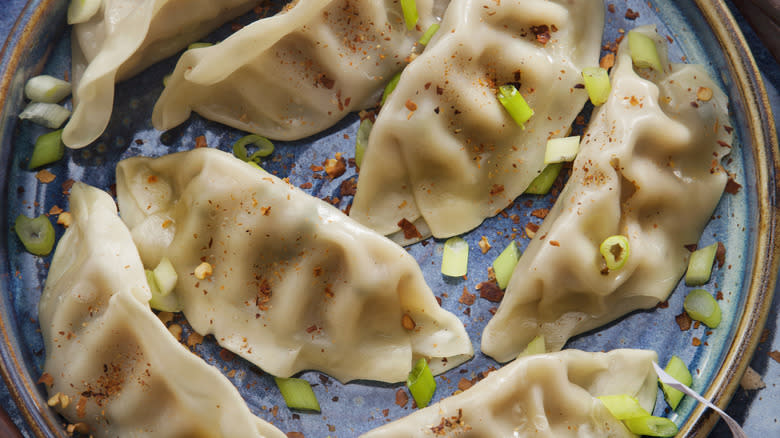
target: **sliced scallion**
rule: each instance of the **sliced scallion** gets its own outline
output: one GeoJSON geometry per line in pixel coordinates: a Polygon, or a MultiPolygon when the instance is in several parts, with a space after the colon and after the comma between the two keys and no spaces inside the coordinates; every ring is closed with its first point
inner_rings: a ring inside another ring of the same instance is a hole
{"type": "Polygon", "coordinates": [[[30,100],[34,102],[54,103],[58,103],[71,94],[72,86],[69,82],[47,75],[40,75],[29,79],[25,85],[25,96],[30,100]]]}
{"type": "Polygon", "coordinates": [[[492,265],[497,282],[501,289],[505,289],[507,286],[510,280],[515,267],[519,260],[521,254],[515,242],[511,241],[510,243],[493,262],[492,265]]]}
{"type": "Polygon", "coordinates": [[[526,194],[546,195],[552,187],[553,184],[557,178],[563,166],[563,163],[553,163],[546,166],[544,170],[538,175],[533,180],[525,191],[526,194]]]}
{"type": "Polygon", "coordinates": [[[630,254],[630,247],[628,237],[621,235],[614,235],[605,239],[601,244],[599,248],[600,252],[604,259],[609,270],[618,270],[624,266],[630,254]]]}
{"type": "Polygon", "coordinates": [[[310,384],[306,380],[295,378],[283,378],[275,377],[274,379],[289,409],[295,409],[320,412],[320,406],[310,384]]]}
{"type": "Polygon", "coordinates": [[[418,407],[422,408],[426,407],[432,398],[436,388],[436,383],[425,358],[420,358],[410,372],[406,383],[418,407]]]}
{"type": "Polygon", "coordinates": [[[462,276],[467,274],[469,247],[468,243],[462,237],[452,237],[445,242],[442,258],[441,273],[447,276],[455,277],[462,276]]]}
{"type": "Polygon", "coordinates": [[[650,416],[650,413],[645,410],[639,403],[638,399],[627,394],[621,394],[619,395],[608,395],[598,397],[614,417],[620,420],[650,416]]]}
{"type": "Polygon", "coordinates": [[[546,353],[546,348],[545,339],[543,335],[538,335],[532,339],[526,347],[518,356],[518,358],[528,356],[542,354],[546,353]]]}
{"type": "Polygon", "coordinates": [[[417,23],[419,17],[415,0],[401,0],[401,6],[405,24],[408,30],[413,30],[417,23]]]}
{"type": "Polygon", "coordinates": [[[706,247],[698,249],[691,254],[688,265],[685,281],[686,285],[691,286],[698,286],[706,284],[710,279],[718,245],[715,243],[706,247]]]}
{"type": "Polygon", "coordinates": [[[559,163],[573,161],[579,151],[580,141],[580,136],[571,136],[573,137],[557,138],[552,138],[547,141],[544,162],[546,164],[559,163]]]}
{"type": "Polygon", "coordinates": [[[515,122],[522,128],[524,129],[524,124],[533,116],[534,112],[514,85],[509,84],[500,86],[497,96],[499,100],[515,122]]]}
{"type": "Polygon", "coordinates": [[[666,418],[653,416],[644,416],[646,417],[641,417],[624,420],[623,421],[627,428],[633,433],[637,435],[641,435],[653,437],[672,437],[676,435],[678,431],[678,429],[674,422],[666,418]]]}
{"type": "Polygon", "coordinates": [[[30,170],[58,161],[63,157],[65,147],[61,139],[63,130],[58,130],[39,136],[36,140],[28,166],[30,170]]]}
{"type": "Polygon", "coordinates": [[[610,81],[608,73],[606,69],[598,67],[590,67],[582,69],[582,74],[585,88],[591,102],[595,106],[599,106],[605,103],[608,99],[611,89],[610,81]]]}
{"type": "Polygon", "coordinates": [[[432,23],[428,28],[421,37],[418,42],[422,45],[427,45],[435,34],[440,28],[440,24],[436,23],[432,23]]]}
{"type": "MultiPolygon", "coordinates": [[[[672,356],[669,361],[664,370],[668,374],[681,383],[689,387],[692,385],[692,375],[683,361],[678,356],[672,356]]],[[[683,397],[684,393],[664,383],[660,383],[666,400],[669,405],[673,410],[676,409],[683,397]]]]}
{"type": "Polygon", "coordinates": [[[246,162],[254,162],[257,164],[262,160],[260,159],[267,156],[274,152],[274,146],[272,142],[266,138],[258,135],[252,134],[241,138],[233,145],[233,152],[236,157],[246,162]],[[255,152],[250,155],[249,156],[247,146],[253,146],[257,148],[255,152]]]}
{"type": "Polygon", "coordinates": [[[70,117],[71,113],[68,109],[60,105],[52,103],[32,102],[25,107],[25,108],[19,116],[20,119],[28,120],[36,124],[52,129],[57,129],[70,117]]]}
{"type": "Polygon", "coordinates": [[[42,256],[46,256],[52,251],[55,241],[55,231],[50,221],[45,215],[41,215],[35,218],[29,218],[21,213],[16,219],[14,225],[14,230],[27,251],[35,255],[42,256]]]}
{"type": "Polygon", "coordinates": [[[154,271],[146,269],[145,272],[148,286],[149,286],[152,296],[149,302],[150,307],[156,310],[168,312],[178,312],[183,309],[180,302],[175,294],[162,294],[154,271]]]}
{"type": "Polygon", "coordinates": [[[636,31],[630,31],[628,35],[628,43],[631,56],[634,66],[641,68],[651,68],[662,73],[663,69],[655,42],[651,37],[636,31]]]}
{"type": "Polygon", "coordinates": [[[71,0],[67,13],[67,21],[69,25],[77,24],[85,22],[91,19],[97,12],[103,0],[71,0]]]}
{"type": "Polygon", "coordinates": [[[385,105],[384,104],[389,95],[393,92],[397,85],[400,79],[401,73],[399,72],[394,75],[390,80],[384,89],[383,94],[381,100],[381,105],[385,105]]]}
{"type": "Polygon", "coordinates": [[[159,287],[160,293],[164,296],[170,294],[174,289],[178,279],[178,276],[170,260],[166,257],[162,257],[162,258],[157,266],[153,271],[155,276],[157,286],[159,287]]]}
{"type": "Polygon", "coordinates": [[[717,302],[709,292],[703,289],[694,289],[686,297],[684,301],[683,306],[686,312],[693,320],[700,321],[710,328],[717,328],[721,321],[721,310],[717,302]]]}
{"type": "Polygon", "coordinates": [[[370,133],[373,127],[373,122],[367,118],[362,120],[359,126],[356,137],[355,150],[355,162],[358,167],[361,166],[364,154],[367,147],[370,133]]]}
{"type": "Polygon", "coordinates": [[[187,50],[202,48],[213,46],[213,43],[203,42],[196,42],[188,45],[187,50]]]}

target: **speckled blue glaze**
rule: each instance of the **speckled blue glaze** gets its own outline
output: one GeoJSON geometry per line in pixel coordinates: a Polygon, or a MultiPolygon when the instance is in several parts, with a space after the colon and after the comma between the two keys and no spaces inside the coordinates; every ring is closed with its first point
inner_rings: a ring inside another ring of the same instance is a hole
{"type": "MultiPolygon", "coordinates": [[[[153,66],[140,75],[117,86],[113,116],[107,131],[92,145],[82,150],[67,150],[64,160],[49,169],[58,177],[51,184],[41,184],[23,166],[36,137],[47,130],[15,119],[23,103],[21,88],[25,79],[41,72],[61,77],[70,69],[70,36],[64,24],[65,1],[29,1],[4,0],[15,16],[21,13],[24,25],[41,4],[48,5],[34,30],[39,33],[16,66],[9,57],[14,45],[23,41],[21,27],[13,28],[12,21],[0,18],[0,35],[10,34],[11,43],[0,55],[0,68],[15,72],[0,113],[0,200],[0,316],[10,344],[0,346],[0,354],[13,386],[20,389],[22,402],[34,408],[33,429],[41,428],[42,436],[59,436],[63,432],[45,430],[47,424],[57,424],[57,418],[45,406],[43,389],[33,384],[42,371],[43,346],[37,323],[37,306],[50,257],[38,258],[25,252],[9,226],[20,212],[32,217],[46,212],[55,205],[68,209],[61,184],[70,178],[108,190],[115,181],[114,166],[118,160],[137,155],[154,156],[194,148],[196,136],[205,135],[209,146],[227,150],[243,133],[194,116],[185,124],[164,134],[151,127],[151,108],[162,90],[162,77],[174,69],[175,57],[153,66]]],[[[728,248],[725,268],[717,270],[707,289],[722,292],[723,323],[711,332],[703,327],[681,333],[673,318],[680,313],[687,288],[680,284],[670,297],[667,307],[635,312],[606,327],[574,338],[566,347],[594,351],[631,347],[655,349],[662,364],[673,354],[683,358],[694,372],[694,390],[705,392],[736,334],[736,323],[743,314],[747,291],[746,276],[752,268],[751,259],[757,235],[755,212],[758,204],[754,173],[759,165],[749,149],[740,147],[748,126],[724,57],[692,2],[665,0],[652,2],[631,0],[615,3],[616,13],[607,13],[606,41],[614,41],[619,31],[644,24],[658,24],[660,33],[673,37],[670,59],[706,64],[713,76],[721,79],[732,103],[735,142],[727,168],[744,188],[736,195],[725,195],[700,241],[701,246],[721,240],[728,248]],[[628,6],[641,15],[633,22],[623,16],[628,6]],[[706,346],[692,347],[692,337],[699,338],[706,346]]],[[[248,402],[252,411],[287,431],[305,432],[306,436],[352,436],[413,412],[409,403],[405,408],[395,404],[395,391],[403,386],[358,381],[345,385],[317,372],[303,372],[302,377],[311,382],[322,406],[321,415],[288,412],[270,377],[239,357],[225,363],[219,356],[219,347],[209,338],[193,350],[226,373],[236,371],[231,379],[248,402]]],[[[433,292],[442,299],[442,306],[462,318],[477,352],[474,359],[438,378],[434,401],[455,393],[460,377],[470,378],[498,364],[479,352],[480,335],[496,304],[479,298],[471,307],[458,302],[464,288],[473,294],[476,284],[486,279],[486,268],[512,238],[524,249],[529,240],[521,237],[525,222],[542,223],[529,212],[552,205],[552,197],[521,197],[506,213],[520,216],[520,224],[501,216],[489,219],[477,229],[463,236],[471,245],[468,280],[442,277],[439,266],[443,242],[433,239],[411,246],[408,251],[417,259],[433,292]],[[488,236],[493,249],[483,255],[476,246],[482,235],[488,236]]],[[[306,191],[318,197],[337,196],[342,180],[356,177],[353,169],[335,180],[311,179],[310,167],[339,152],[352,158],[358,117],[351,115],[328,131],[300,142],[276,142],[276,151],[262,166],[297,185],[310,181],[314,185],[306,191]]],[[[670,418],[682,425],[696,406],[687,398],[670,418]]],[[[218,42],[230,33],[228,25],[205,40],[218,42]]],[[[663,415],[665,406],[659,393],[655,415],[663,415]]],[[[349,196],[341,201],[342,210],[352,200],[349,196]]]]}

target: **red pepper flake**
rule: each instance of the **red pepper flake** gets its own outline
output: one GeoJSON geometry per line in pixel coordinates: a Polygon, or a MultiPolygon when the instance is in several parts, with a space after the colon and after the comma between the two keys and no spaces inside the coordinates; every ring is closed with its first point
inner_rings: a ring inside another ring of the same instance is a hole
{"type": "Polygon", "coordinates": [[[547,215],[549,213],[549,209],[545,208],[539,208],[541,209],[532,210],[531,215],[540,219],[544,219],[547,215]]]}
{"type": "Polygon", "coordinates": [[[774,350],[776,351],[769,352],[768,355],[774,360],[779,363],[780,363],[780,351],[774,350]]]}
{"type": "Polygon", "coordinates": [[[357,185],[355,179],[346,179],[341,183],[339,191],[341,197],[347,196],[351,196],[355,195],[357,185]]]}
{"type": "Polygon", "coordinates": [[[49,386],[53,386],[54,382],[54,380],[52,376],[48,373],[44,372],[38,380],[37,382],[38,384],[43,383],[49,386]]]}
{"type": "Polygon", "coordinates": [[[636,20],[640,15],[640,13],[638,12],[633,11],[631,8],[628,8],[625,14],[625,18],[628,20],[636,20]]]}
{"type": "Polygon", "coordinates": [[[727,193],[734,195],[738,193],[742,186],[733,179],[733,176],[730,175],[726,184],[724,191],[727,193]]]}
{"type": "Polygon", "coordinates": [[[614,13],[615,11],[615,5],[613,4],[609,4],[607,8],[610,13],[614,13]]]}
{"type": "Polygon", "coordinates": [[[489,301],[497,303],[501,301],[504,295],[504,291],[502,291],[498,284],[492,281],[485,281],[487,282],[482,282],[477,285],[476,288],[480,293],[480,297],[489,301]]]}
{"type": "Polygon", "coordinates": [[[291,431],[293,432],[287,432],[286,434],[287,438],[305,438],[305,436],[303,433],[295,431],[291,431]]]}
{"type": "Polygon", "coordinates": [[[459,390],[464,391],[468,389],[473,386],[476,382],[476,378],[475,377],[474,381],[461,377],[459,381],[457,386],[459,390]]]}
{"type": "Polygon", "coordinates": [[[327,89],[332,89],[335,83],[335,81],[329,78],[323,73],[321,73],[316,79],[315,83],[315,87],[319,87],[320,85],[327,89]]]}
{"type": "Polygon", "coordinates": [[[461,297],[459,298],[459,302],[466,305],[471,305],[475,302],[476,296],[475,294],[472,294],[468,292],[466,286],[464,286],[463,289],[461,297]]]}
{"type": "Polygon", "coordinates": [[[422,236],[413,223],[409,221],[405,218],[402,218],[397,224],[403,231],[405,239],[410,239],[417,238],[421,240],[422,236]]]}
{"type": "Polygon", "coordinates": [[[389,409],[386,408],[382,410],[382,413],[384,417],[387,417],[389,414],[389,409]]]}
{"type": "Polygon", "coordinates": [[[691,327],[692,321],[690,317],[686,312],[682,312],[682,313],[676,316],[675,319],[681,331],[686,331],[690,329],[691,327]]]}
{"type": "Polygon", "coordinates": [[[687,244],[689,245],[685,245],[685,247],[688,251],[692,253],[693,252],[697,250],[698,246],[697,244],[687,244]]]}
{"type": "Polygon", "coordinates": [[[396,392],[395,397],[395,403],[402,408],[405,407],[409,400],[409,398],[407,394],[403,389],[399,388],[396,392]]]}
{"type": "Polygon", "coordinates": [[[405,104],[406,108],[411,111],[416,111],[417,109],[417,105],[411,100],[407,100],[405,104]]]}
{"type": "Polygon", "coordinates": [[[336,431],[336,427],[335,425],[327,424],[328,430],[332,433],[336,431]]]}
{"type": "Polygon", "coordinates": [[[551,40],[550,30],[549,26],[545,25],[538,26],[531,26],[530,29],[533,34],[535,34],[536,39],[540,44],[544,45],[551,40]]]}
{"type": "Polygon", "coordinates": [[[699,321],[695,321],[693,325],[694,329],[698,329],[700,326],[701,322],[699,321]]]}
{"type": "Polygon", "coordinates": [[[302,189],[308,189],[312,187],[312,183],[310,182],[306,182],[298,186],[302,189]]]}
{"type": "Polygon", "coordinates": [[[195,148],[203,148],[208,147],[207,141],[205,136],[202,135],[195,138],[196,145],[195,143],[195,148]]]}
{"type": "Polygon", "coordinates": [[[722,291],[717,291],[716,294],[716,300],[721,301],[722,301],[724,297],[722,291]]]}
{"type": "Polygon", "coordinates": [[[552,246],[556,247],[560,247],[560,245],[558,241],[554,240],[550,240],[549,243],[552,246]]]}
{"type": "Polygon", "coordinates": [[[436,94],[438,95],[442,95],[444,90],[443,89],[443,88],[437,85],[436,90],[436,94]]]}
{"type": "Polygon", "coordinates": [[[504,191],[504,186],[500,184],[493,184],[493,185],[489,193],[490,193],[491,197],[493,195],[495,195],[504,191]]]}
{"type": "Polygon", "coordinates": [[[307,333],[311,333],[318,330],[316,325],[313,325],[309,327],[306,330],[307,333]]]}
{"type": "Polygon", "coordinates": [[[668,308],[669,306],[668,300],[660,302],[656,305],[657,308],[662,309],[668,308]]]}
{"type": "Polygon", "coordinates": [[[224,361],[228,362],[232,360],[235,356],[236,355],[232,352],[223,348],[221,348],[219,354],[220,358],[224,361]]]}
{"type": "Polygon", "coordinates": [[[83,395],[81,395],[77,403],[76,410],[77,415],[79,418],[83,418],[86,414],[86,408],[87,398],[83,395]]]}
{"type": "Polygon", "coordinates": [[[726,125],[724,125],[724,130],[729,134],[731,134],[732,133],[734,128],[730,126],[726,125]]]}
{"type": "Polygon", "coordinates": [[[64,182],[63,182],[61,186],[63,195],[68,195],[70,194],[70,190],[72,187],[75,181],[71,179],[69,179],[64,182]]]}
{"type": "Polygon", "coordinates": [[[263,206],[265,207],[261,207],[261,212],[263,216],[270,216],[271,206],[263,206]]]}
{"type": "Polygon", "coordinates": [[[725,257],[726,251],[725,247],[721,241],[717,242],[717,248],[715,257],[717,261],[718,265],[718,268],[722,268],[725,262],[725,257]]]}
{"type": "Polygon", "coordinates": [[[242,24],[234,22],[235,23],[231,23],[231,30],[234,32],[236,32],[240,30],[244,27],[242,24]]]}
{"type": "Polygon", "coordinates": [[[702,342],[701,341],[698,337],[693,337],[692,340],[692,345],[696,347],[700,346],[702,342]]]}

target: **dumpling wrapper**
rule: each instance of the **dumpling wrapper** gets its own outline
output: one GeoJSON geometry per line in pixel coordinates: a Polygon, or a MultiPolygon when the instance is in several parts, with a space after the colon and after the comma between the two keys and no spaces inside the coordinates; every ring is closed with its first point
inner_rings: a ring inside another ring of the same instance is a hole
{"type": "Polygon", "coordinates": [[[363,438],[452,436],[475,438],[512,437],[575,437],[580,438],[635,437],[596,397],[625,394],[636,397],[645,410],[652,412],[656,400],[657,380],[652,364],[658,358],[654,351],[621,349],[605,353],[592,353],[574,350],[523,357],[491,373],[483,380],[461,393],[444,399],[410,415],[364,434],[363,438]]]}
{"type": "Polygon", "coordinates": [[[39,317],[46,354],[44,372],[52,377],[53,385],[45,385],[49,395],[64,394],[71,400],[65,409],[60,403],[54,407],[72,423],[87,423],[90,436],[103,437],[128,436],[193,437],[285,437],[281,431],[252,414],[236,389],[225,376],[177,342],[173,336],[149,308],[148,302],[151,296],[142,265],[128,229],[117,215],[116,205],[107,193],[78,182],[72,187],[70,202],[73,222],[58,243],[39,305],[39,317]]]}
{"type": "Polygon", "coordinates": [[[145,265],[152,268],[166,255],[175,267],[179,278],[175,291],[192,326],[201,335],[214,334],[219,344],[250,361],[274,376],[287,377],[307,368],[323,371],[342,381],[366,379],[390,382],[405,381],[415,359],[422,356],[431,359],[431,367],[437,374],[464,362],[474,353],[463,325],[456,316],[439,307],[414,258],[396,244],[351,220],[338,209],[257,168],[219,150],[202,148],[154,159],[137,157],[121,161],[117,169],[117,192],[121,215],[131,230],[145,265]],[[200,280],[192,273],[204,261],[212,265],[213,275],[200,280]],[[406,314],[416,325],[411,331],[401,326],[406,314]]]}
{"type": "Polygon", "coordinates": [[[666,60],[665,41],[652,27],[634,29],[655,39],[666,71],[660,73],[644,70],[653,80],[644,79],[634,72],[626,38],[619,48],[616,64],[611,73],[612,90],[608,101],[594,112],[585,134],[568,183],[518,262],[498,310],[483,332],[482,351],[501,362],[511,360],[537,335],[544,335],[548,351],[560,349],[570,337],[603,325],[634,310],[651,308],[668,297],[685,270],[690,252],[684,245],[696,243],[720,198],[728,175],[719,162],[729,152],[730,136],[726,97],[701,66],[680,64],[669,66],[666,60]],[[619,234],[628,237],[630,254],[622,269],[608,272],[598,248],[607,237],[619,234]],[[699,87],[709,88],[714,93],[709,101],[696,100],[699,87]]]}
{"type": "Polygon", "coordinates": [[[154,110],[152,120],[157,130],[167,130],[185,122],[193,110],[205,118],[277,140],[296,140],[322,131],[338,122],[349,112],[374,106],[378,99],[378,94],[394,74],[403,68],[417,41],[427,27],[439,21],[437,16],[446,5],[447,0],[415,0],[419,18],[416,29],[408,31],[403,20],[400,2],[395,0],[299,0],[275,16],[260,20],[242,29],[215,46],[187,51],[181,58],[154,110]]]}
{"type": "Polygon", "coordinates": [[[512,1],[476,0],[454,0],[446,12],[441,27],[422,54],[403,71],[399,83],[382,108],[370,134],[350,216],[367,226],[400,242],[410,243],[420,239],[399,232],[401,219],[414,223],[422,238],[432,235],[441,238],[457,235],[477,227],[485,218],[494,216],[514,201],[544,168],[545,144],[550,137],[564,137],[587,99],[587,92],[574,86],[582,83],[581,68],[598,65],[604,18],[604,3],[599,0],[512,1]],[[521,129],[495,97],[498,87],[507,83],[520,84],[519,90],[535,113],[521,129]]]}
{"type": "Polygon", "coordinates": [[[63,132],[63,142],[70,148],[81,148],[96,140],[107,127],[113,108],[115,83],[133,76],[154,63],[174,54],[191,43],[206,35],[223,23],[243,14],[258,3],[253,0],[103,0],[97,13],[88,20],[74,25],[71,33],[72,45],[73,113],[63,132]]]}

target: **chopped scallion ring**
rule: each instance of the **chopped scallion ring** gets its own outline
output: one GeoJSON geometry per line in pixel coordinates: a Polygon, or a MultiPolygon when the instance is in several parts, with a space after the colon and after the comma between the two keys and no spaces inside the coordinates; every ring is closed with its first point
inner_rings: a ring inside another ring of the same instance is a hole
{"type": "Polygon", "coordinates": [[[54,103],[32,102],[25,107],[25,108],[19,116],[19,118],[29,120],[34,123],[52,129],[59,129],[62,124],[70,117],[71,112],[62,106],[54,103]]]}
{"type": "Polygon", "coordinates": [[[70,25],[82,23],[91,19],[97,12],[102,4],[102,0],[71,0],[67,13],[67,23],[70,25]]]}
{"type": "Polygon", "coordinates": [[[30,170],[58,161],[64,156],[64,151],[65,147],[61,139],[63,130],[58,130],[39,136],[36,140],[28,166],[30,170]]]}
{"type": "Polygon", "coordinates": [[[189,50],[207,47],[213,46],[213,43],[203,42],[196,42],[188,45],[187,50],[189,50]]]}
{"type": "Polygon", "coordinates": [[[153,271],[156,281],[156,283],[159,288],[161,294],[165,296],[171,293],[175,287],[178,279],[178,276],[170,260],[166,257],[162,257],[162,258],[157,266],[153,271]]]}
{"type": "Polygon", "coordinates": [[[538,175],[534,179],[526,189],[524,193],[528,194],[545,195],[549,192],[558,176],[563,166],[563,163],[553,163],[546,166],[544,170],[538,175]]]}
{"type": "Polygon", "coordinates": [[[320,412],[320,406],[310,384],[306,380],[295,378],[283,378],[275,377],[274,379],[289,409],[295,409],[320,412]]]}
{"type": "Polygon", "coordinates": [[[440,24],[436,23],[432,23],[428,28],[421,37],[418,42],[422,45],[427,45],[435,34],[440,28],[440,24]]]}
{"type": "Polygon", "coordinates": [[[416,4],[415,0],[401,0],[401,6],[405,24],[408,30],[413,30],[416,26],[417,22],[419,18],[416,4]]]}
{"type": "Polygon", "coordinates": [[[505,290],[512,276],[514,269],[518,262],[521,254],[516,245],[515,241],[511,241],[510,243],[493,262],[492,265],[496,279],[500,288],[505,290]]]}
{"type": "Polygon", "coordinates": [[[499,100],[515,122],[522,128],[524,129],[524,124],[533,116],[534,112],[514,85],[500,85],[497,96],[499,100]]]}
{"type": "Polygon", "coordinates": [[[678,429],[674,422],[666,418],[651,416],[628,419],[623,421],[627,428],[633,433],[637,435],[641,435],[653,437],[673,437],[677,434],[678,429]]]}
{"type": "Polygon", "coordinates": [[[462,276],[467,274],[469,247],[468,243],[462,237],[452,237],[445,242],[442,257],[441,271],[443,275],[454,277],[462,276]]]}
{"type": "Polygon", "coordinates": [[[608,395],[598,397],[614,417],[620,420],[650,416],[651,414],[644,409],[639,403],[638,399],[627,394],[622,394],[620,395],[608,395]]]}
{"type": "Polygon", "coordinates": [[[585,88],[591,102],[595,106],[599,106],[605,103],[608,99],[611,89],[610,81],[608,73],[606,69],[598,67],[591,67],[587,68],[583,68],[582,73],[585,88]]]}
{"type": "Polygon", "coordinates": [[[655,41],[650,37],[637,31],[630,31],[628,35],[628,43],[631,56],[634,66],[641,68],[651,68],[661,73],[663,70],[655,41]]]}
{"type": "Polygon", "coordinates": [[[69,82],[47,75],[41,75],[30,78],[25,85],[25,96],[30,100],[34,102],[53,103],[58,103],[71,94],[72,86],[69,82]]]}
{"type": "Polygon", "coordinates": [[[436,383],[425,358],[420,358],[416,363],[414,367],[409,374],[406,383],[418,407],[422,408],[426,407],[432,398],[436,388],[436,383]]]}
{"type": "Polygon", "coordinates": [[[573,161],[579,151],[580,143],[580,136],[571,136],[573,137],[557,138],[552,138],[547,141],[544,162],[546,164],[559,163],[573,161]]]}
{"type": "Polygon", "coordinates": [[[367,118],[362,120],[359,126],[356,137],[355,150],[355,162],[358,167],[361,166],[365,151],[368,145],[369,136],[371,131],[373,127],[373,122],[367,118]]]}
{"type": "Polygon", "coordinates": [[[694,289],[686,297],[684,301],[683,306],[686,312],[693,320],[700,321],[710,328],[717,328],[721,321],[721,310],[717,302],[709,292],[703,289],[694,289]]]}
{"type": "Polygon", "coordinates": [[[526,347],[518,356],[518,358],[528,356],[542,354],[546,353],[546,348],[545,339],[543,335],[538,335],[532,339],[526,347]]]}
{"type": "Polygon", "coordinates": [[[183,309],[180,302],[175,294],[164,294],[162,293],[158,284],[158,280],[154,272],[150,270],[145,270],[146,277],[148,286],[149,286],[152,296],[149,302],[150,307],[156,310],[170,312],[179,312],[183,309]]]}
{"type": "Polygon", "coordinates": [[[716,256],[718,244],[715,243],[706,247],[698,249],[691,254],[688,265],[685,281],[686,285],[691,286],[700,286],[709,282],[712,272],[713,264],[716,256]]]}
{"type": "MultiPolygon", "coordinates": [[[[678,356],[672,356],[669,361],[664,370],[668,374],[681,383],[689,387],[692,385],[692,375],[683,361],[678,356]]],[[[666,400],[670,407],[674,410],[676,409],[684,395],[684,393],[662,382],[660,383],[666,400]]]]}
{"type": "Polygon", "coordinates": [[[384,89],[380,104],[384,105],[385,102],[389,95],[393,92],[397,85],[400,79],[401,73],[399,72],[394,75],[390,80],[384,89]]]}
{"type": "Polygon", "coordinates": [[[605,239],[601,244],[599,248],[600,252],[604,259],[609,270],[618,270],[624,266],[630,254],[630,247],[628,237],[621,235],[614,235],[605,239]]]}
{"type": "Polygon", "coordinates": [[[236,157],[246,162],[253,162],[258,165],[262,158],[271,154],[274,150],[274,146],[272,142],[266,138],[258,135],[252,134],[241,138],[233,145],[233,152],[236,157]],[[253,146],[257,148],[255,152],[248,156],[247,146],[253,146]]]}
{"type": "Polygon", "coordinates": [[[55,241],[55,231],[50,221],[45,215],[41,215],[35,218],[29,218],[21,213],[16,219],[14,225],[14,230],[27,251],[35,255],[44,256],[48,255],[53,249],[55,241]]]}

